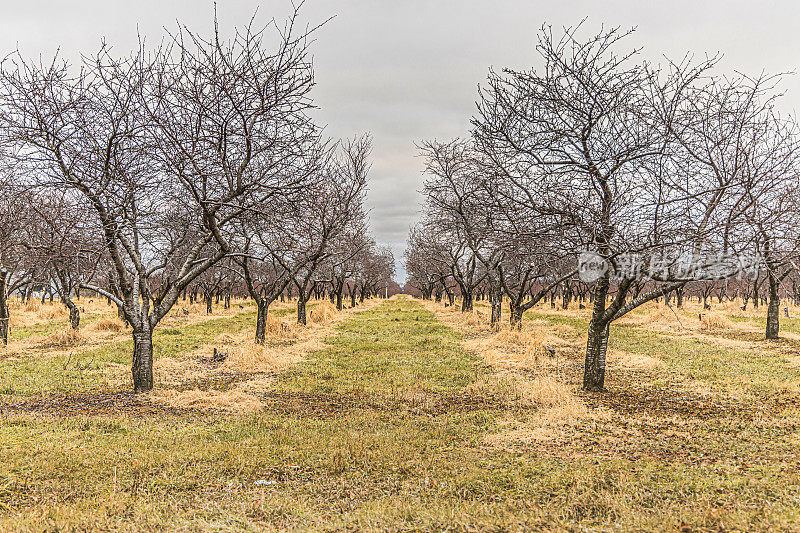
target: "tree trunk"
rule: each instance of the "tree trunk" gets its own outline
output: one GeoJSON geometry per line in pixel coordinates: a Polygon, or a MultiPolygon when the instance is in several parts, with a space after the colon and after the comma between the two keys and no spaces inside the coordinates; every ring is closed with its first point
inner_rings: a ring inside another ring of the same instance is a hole
{"type": "Polygon", "coordinates": [[[207,315],[211,315],[212,313],[212,294],[208,293],[203,296],[205,296],[206,310],[207,315]]]}
{"type": "Polygon", "coordinates": [[[758,276],[757,276],[753,283],[753,306],[756,310],[759,306],[759,283],[758,276]]]}
{"type": "Polygon", "coordinates": [[[766,330],[766,339],[777,339],[779,331],[779,309],[780,305],[779,290],[779,285],[778,280],[771,267],[768,272],[769,294],[769,299],[767,315],[766,330]]]}
{"type": "Polygon", "coordinates": [[[605,391],[604,383],[605,373],[605,360],[609,331],[608,325],[603,323],[602,318],[605,312],[606,304],[606,298],[609,287],[609,278],[602,278],[596,283],[593,313],[589,326],[583,381],[583,389],[587,391],[605,391]]]}
{"type": "Polygon", "coordinates": [[[150,391],[153,387],[153,355],[152,332],[146,327],[134,331],[133,335],[134,343],[134,349],[132,369],[132,373],[135,393],[141,393],[150,391]]]}
{"type": "Polygon", "coordinates": [[[341,287],[336,293],[336,306],[337,310],[341,311],[343,308],[343,290],[341,287]]]}
{"type": "Polygon", "coordinates": [[[80,323],[80,309],[71,301],[67,300],[65,303],[69,311],[69,318],[72,329],[78,330],[80,323]]]}
{"type": "Polygon", "coordinates": [[[676,304],[679,308],[683,306],[683,299],[684,293],[682,289],[676,291],[676,304]]]}
{"type": "Polygon", "coordinates": [[[465,292],[462,296],[462,302],[461,311],[464,312],[473,311],[473,296],[472,292],[465,292]]]}
{"type": "Polygon", "coordinates": [[[9,312],[7,298],[7,290],[6,285],[7,281],[7,272],[3,271],[0,271],[0,343],[5,346],[8,342],[9,324],[9,312]]]}
{"type": "Polygon", "coordinates": [[[297,309],[297,320],[299,324],[306,325],[307,323],[306,304],[305,291],[300,291],[298,296],[297,309]]]}
{"type": "Polygon", "coordinates": [[[490,291],[491,319],[491,326],[495,329],[499,329],[502,310],[502,290],[498,287],[493,287],[490,291]]]}
{"type": "Polygon", "coordinates": [[[522,330],[522,311],[520,306],[515,304],[513,301],[510,304],[510,325],[512,329],[517,330],[522,330]]]}
{"type": "Polygon", "coordinates": [[[256,325],[255,342],[258,344],[264,344],[265,338],[269,304],[266,299],[258,299],[257,304],[258,309],[256,325]]]}

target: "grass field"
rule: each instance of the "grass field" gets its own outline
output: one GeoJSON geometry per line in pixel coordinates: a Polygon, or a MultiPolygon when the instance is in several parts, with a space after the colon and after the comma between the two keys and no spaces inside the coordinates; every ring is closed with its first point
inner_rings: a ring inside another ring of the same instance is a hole
{"type": "Polygon", "coordinates": [[[167,318],[155,333],[156,391],[139,397],[128,393],[131,340],[105,303],[83,300],[84,320],[78,336],[65,333],[66,315],[57,307],[32,305],[12,307],[12,340],[0,354],[0,531],[119,530],[259,531],[263,530],[632,531],[800,531],[800,318],[782,318],[782,340],[763,341],[763,313],[738,310],[734,303],[716,305],[713,319],[700,322],[694,303],[682,311],[651,304],[612,327],[607,379],[609,393],[588,395],[579,391],[588,310],[538,307],[526,313],[522,332],[489,330],[485,306],[467,313],[402,296],[338,313],[317,302],[307,329],[292,325],[291,303],[275,306],[266,348],[249,343],[256,315],[252,302],[240,302],[207,318],[199,306],[167,318]],[[209,361],[215,347],[229,354],[222,364],[209,361]]]}

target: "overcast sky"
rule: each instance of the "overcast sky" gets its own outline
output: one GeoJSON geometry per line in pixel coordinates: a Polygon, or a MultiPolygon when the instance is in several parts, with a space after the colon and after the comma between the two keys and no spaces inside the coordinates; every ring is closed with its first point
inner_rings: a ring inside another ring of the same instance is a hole
{"type": "MultiPolygon", "coordinates": [[[[450,139],[467,133],[477,91],[490,66],[524,68],[538,65],[534,50],[537,31],[545,22],[557,28],[574,25],[586,17],[587,28],[595,30],[602,25],[638,28],[629,45],[644,47],[642,56],[652,59],[723,53],[722,70],[740,70],[748,73],[796,71],[800,62],[799,2],[789,1],[639,1],[537,1],[307,0],[302,12],[304,21],[315,25],[335,15],[317,34],[312,49],[315,62],[317,118],[331,137],[345,137],[369,131],[375,138],[368,204],[372,231],[378,242],[391,245],[398,265],[398,281],[403,282],[402,253],[409,226],[419,217],[422,166],[414,144],[425,138],[450,139]]],[[[174,28],[177,20],[204,33],[212,28],[213,2],[206,0],[0,0],[0,56],[18,47],[25,54],[50,56],[59,48],[65,57],[77,58],[81,52],[95,50],[103,37],[120,52],[133,48],[138,32],[155,42],[164,35],[163,27],[174,28]]],[[[292,4],[283,0],[217,0],[222,31],[247,23],[257,7],[261,20],[286,19],[292,4]]],[[[800,75],[786,78],[784,108],[792,112],[800,102],[800,75]]]]}

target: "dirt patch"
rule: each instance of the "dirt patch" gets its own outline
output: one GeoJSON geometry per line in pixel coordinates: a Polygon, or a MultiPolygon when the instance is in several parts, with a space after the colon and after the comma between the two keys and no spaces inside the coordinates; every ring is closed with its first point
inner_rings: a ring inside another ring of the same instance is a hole
{"type": "Polygon", "coordinates": [[[184,416],[193,410],[159,405],[149,402],[145,395],[139,395],[129,392],[96,391],[94,392],[66,394],[55,394],[44,397],[38,397],[8,404],[0,404],[0,415],[25,413],[32,414],[41,414],[64,417],[75,416],[127,416],[136,417],[159,416],[184,416]]]}

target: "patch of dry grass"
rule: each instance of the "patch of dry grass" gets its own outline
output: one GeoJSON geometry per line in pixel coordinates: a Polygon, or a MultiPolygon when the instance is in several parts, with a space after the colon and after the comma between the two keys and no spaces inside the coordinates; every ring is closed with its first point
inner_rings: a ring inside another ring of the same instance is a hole
{"type": "Polygon", "coordinates": [[[701,316],[702,329],[707,330],[734,329],[737,329],[735,324],[723,314],[718,312],[713,312],[709,313],[706,313],[701,316]]]}
{"type": "Polygon", "coordinates": [[[39,347],[44,348],[70,348],[84,345],[89,343],[90,339],[82,331],[74,329],[70,327],[66,327],[51,334],[46,337],[39,343],[39,347]]]}
{"type": "Polygon", "coordinates": [[[628,369],[641,370],[653,370],[664,367],[664,363],[661,359],[643,354],[611,349],[607,352],[607,362],[620,367],[628,369]]]}
{"type": "Polygon", "coordinates": [[[309,318],[313,324],[328,324],[334,321],[338,317],[339,313],[335,305],[334,305],[327,300],[320,300],[312,310],[311,310],[309,318]]]}
{"type": "Polygon", "coordinates": [[[557,381],[549,376],[538,376],[533,378],[512,372],[503,371],[488,375],[485,379],[476,382],[467,387],[467,391],[480,396],[487,396],[507,404],[523,407],[553,407],[558,406],[577,416],[585,413],[585,407],[565,383],[557,381]]]}
{"type": "Polygon", "coordinates": [[[228,369],[252,373],[266,372],[273,373],[283,371],[300,362],[304,356],[292,346],[275,348],[250,342],[235,347],[225,360],[223,366],[228,369]]]}
{"type": "Polygon", "coordinates": [[[86,329],[88,331],[98,332],[102,333],[103,332],[118,333],[124,331],[125,325],[118,319],[105,317],[101,317],[90,324],[86,329]]]}
{"type": "Polygon", "coordinates": [[[203,411],[225,412],[233,414],[249,414],[260,411],[263,407],[263,403],[255,396],[246,392],[235,389],[224,391],[192,389],[187,391],[165,390],[156,390],[149,394],[151,401],[166,404],[173,407],[189,409],[197,409],[203,411]]]}
{"type": "Polygon", "coordinates": [[[285,321],[271,313],[267,315],[266,333],[265,337],[275,339],[296,339],[300,337],[302,328],[298,325],[296,321],[285,321]]]}
{"type": "MultiPolygon", "coordinates": [[[[551,363],[558,349],[568,348],[572,344],[555,334],[557,327],[573,336],[573,328],[537,320],[524,323],[524,329],[503,328],[498,332],[490,331],[488,315],[477,309],[472,313],[451,312],[446,308],[433,302],[423,302],[426,308],[434,313],[444,323],[470,337],[462,343],[465,348],[474,352],[493,368],[494,372],[468,386],[465,392],[483,397],[489,397],[506,405],[518,408],[531,409],[529,419],[524,424],[514,419],[509,423],[513,428],[505,427],[499,432],[485,436],[485,441],[492,444],[548,439],[558,433],[562,427],[590,416],[590,412],[582,401],[564,381],[555,377],[551,363]],[[531,375],[530,370],[535,370],[538,375],[531,375]]],[[[555,310],[560,315],[571,311],[555,310]]]]}
{"type": "Polygon", "coordinates": [[[567,345],[566,341],[554,335],[540,331],[532,331],[504,329],[494,334],[486,334],[463,342],[466,348],[474,351],[493,367],[510,368],[536,368],[547,363],[548,359],[554,354],[556,348],[567,345]]]}

